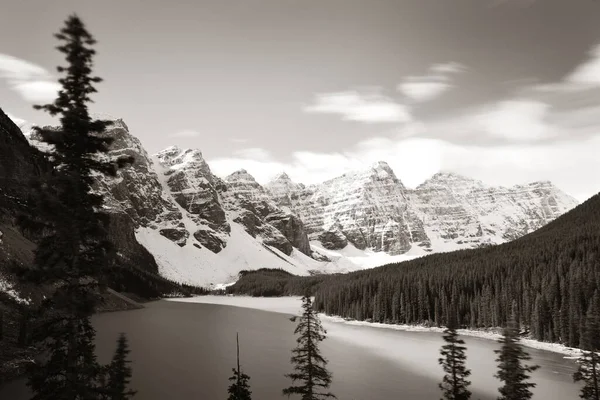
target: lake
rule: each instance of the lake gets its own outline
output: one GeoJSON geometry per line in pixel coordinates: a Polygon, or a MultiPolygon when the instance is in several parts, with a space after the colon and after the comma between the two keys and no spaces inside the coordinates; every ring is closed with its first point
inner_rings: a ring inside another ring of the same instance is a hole
{"type": "MultiPolygon", "coordinates": [[[[94,323],[98,331],[97,346],[100,361],[107,362],[111,357],[119,332],[126,332],[130,341],[133,372],[132,388],[139,390],[136,399],[146,400],[183,399],[214,400],[227,398],[228,379],[236,362],[236,331],[240,336],[242,369],[249,375],[253,398],[259,400],[282,399],[281,390],[291,382],[283,375],[291,371],[290,350],[295,346],[294,325],[289,319],[291,310],[282,307],[277,310],[277,299],[264,299],[276,312],[216,304],[200,304],[192,302],[159,301],[147,304],[145,309],[101,314],[94,317],[94,323]]],[[[402,331],[324,321],[328,336],[321,347],[333,374],[332,392],[341,400],[439,399],[441,393],[437,386],[443,373],[437,361],[443,341],[439,333],[402,331]]],[[[526,349],[541,368],[532,375],[538,384],[533,399],[554,400],[578,399],[579,386],[573,383],[571,376],[577,365],[558,353],[533,349],[526,349]]],[[[491,400],[497,398],[499,382],[493,376],[496,370],[494,350],[499,344],[485,339],[464,337],[467,344],[468,367],[472,369],[473,399],[491,400]]],[[[14,382],[0,389],[0,399],[24,400],[29,398],[23,382],[14,382]]]]}

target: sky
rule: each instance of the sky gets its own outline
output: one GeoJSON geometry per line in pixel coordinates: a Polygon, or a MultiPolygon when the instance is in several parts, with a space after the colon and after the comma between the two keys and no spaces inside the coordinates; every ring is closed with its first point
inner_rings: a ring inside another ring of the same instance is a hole
{"type": "Polygon", "coordinates": [[[600,1],[590,0],[232,0],[160,1],[0,0],[0,107],[15,119],[46,125],[52,119],[31,105],[49,102],[56,96],[58,74],[55,67],[64,63],[53,36],[69,13],[77,12],[98,41],[94,72],[103,79],[90,110],[122,118],[151,154],[171,145],[200,149],[214,172],[221,177],[243,167],[263,184],[282,170],[297,182],[316,183],[381,160],[387,161],[406,186],[415,187],[439,171],[454,172],[494,185],[507,186],[548,179],[581,202],[600,191],[600,1]]]}

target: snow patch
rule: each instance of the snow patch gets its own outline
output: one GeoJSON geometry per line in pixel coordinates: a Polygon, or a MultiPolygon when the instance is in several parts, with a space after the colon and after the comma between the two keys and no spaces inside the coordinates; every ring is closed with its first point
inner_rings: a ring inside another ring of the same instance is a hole
{"type": "Polygon", "coordinates": [[[0,292],[4,292],[5,293],[10,297],[14,299],[17,302],[21,304],[29,304],[31,299],[27,299],[20,297],[20,295],[14,288],[13,284],[12,284],[6,280],[4,278],[0,277],[0,292]]]}
{"type": "MultiPolygon", "coordinates": [[[[169,301],[178,301],[191,303],[214,304],[256,309],[266,311],[297,315],[301,313],[301,297],[283,297],[271,298],[227,295],[229,296],[202,296],[187,298],[169,299],[169,301]]],[[[337,323],[358,326],[363,326],[412,332],[443,333],[444,328],[438,327],[431,327],[415,325],[374,323],[363,321],[348,320],[341,317],[318,314],[323,322],[337,323]]],[[[570,359],[579,357],[583,354],[580,349],[568,347],[560,344],[543,342],[525,338],[520,341],[526,347],[562,354],[570,359]]],[[[497,341],[501,338],[500,329],[481,330],[459,329],[457,333],[461,335],[497,341]]]]}

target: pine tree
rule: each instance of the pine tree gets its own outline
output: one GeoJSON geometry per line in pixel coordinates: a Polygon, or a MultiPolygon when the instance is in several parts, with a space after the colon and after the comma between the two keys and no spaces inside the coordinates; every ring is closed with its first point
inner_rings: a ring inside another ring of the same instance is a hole
{"type": "Polygon", "coordinates": [[[228,389],[229,396],[227,400],[251,400],[251,394],[250,387],[248,382],[250,378],[248,375],[237,369],[233,368],[233,375],[228,379],[232,382],[228,389]]]}
{"type": "Polygon", "coordinates": [[[583,343],[583,354],[578,361],[579,366],[577,371],[573,376],[575,382],[583,382],[584,386],[582,387],[580,397],[585,400],[600,400],[600,356],[598,353],[600,350],[600,317],[598,317],[598,303],[600,300],[598,292],[596,292],[588,309],[584,330],[583,343]]]}
{"type": "Polygon", "coordinates": [[[77,16],[73,15],[67,19],[64,27],[55,36],[62,43],[56,48],[65,55],[68,66],[56,69],[65,76],[58,80],[62,87],[54,103],[34,107],[60,117],[60,126],[56,128],[36,128],[38,134],[53,150],[47,157],[53,168],[52,174],[35,183],[31,203],[36,209],[36,218],[20,218],[21,227],[42,237],[37,243],[33,267],[19,271],[21,278],[29,283],[49,285],[54,292],[41,303],[38,312],[41,316],[41,326],[35,330],[32,338],[47,350],[47,356],[30,367],[28,383],[34,394],[33,400],[59,399],[80,400],[96,400],[99,395],[98,383],[102,370],[95,357],[94,346],[95,332],[90,320],[98,300],[98,291],[111,247],[106,231],[108,216],[101,212],[103,197],[91,191],[95,173],[114,175],[118,168],[130,162],[130,157],[111,160],[105,155],[112,140],[102,135],[109,122],[90,119],[86,103],[92,102],[89,96],[96,91],[93,85],[101,79],[91,76],[94,39],[77,16]]]}
{"type": "Polygon", "coordinates": [[[502,345],[501,349],[494,352],[499,355],[497,359],[499,371],[495,376],[505,384],[498,391],[502,394],[497,400],[529,400],[532,396],[530,389],[535,387],[536,383],[526,382],[530,377],[529,373],[534,371],[540,367],[538,366],[523,365],[522,361],[530,360],[530,356],[524,351],[522,345],[519,343],[518,330],[513,320],[504,330],[502,339],[499,341],[502,345]]]}
{"type": "Polygon", "coordinates": [[[466,359],[464,341],[458,338],[456,318],[454,317],[455,313],[451,313],[449,317],[447,328],[445,329],[443,338],[447,344],[442,347],[440,352],[442,356],[438,361],[446,374],[442,382],[439,386],[443,393],[443,399],[450,400],[469,400],[471,396],[471,392],[467,389],[471,382],[466,379],[471,375],[471,371],[466,368],[466,359]]]}
{"type": "Polygon", "coordinates": [[[121,333],[117,342],[117,348],[111,362],[108,366],[107,370],[108,376],[108,380],[104,392],[105,394],[104,399],[109,400],[126,400],[132,398],[137,392],[128,388],[132,374],[132,368],[129,366],[130,362],[127,358],[130,352],[127,340],[125,334],[121,333]]]}
{"type": "Polygon", "coordinates": [[[336,398],[331,392],[321,392],[322,389],[328,389],[331,383],[332,375],[326,368],[327,361],[321,354],[317,344],[326,338],[326,332],[313,309],[311,298],[306,295],[302,297],[302,304],[303,312],[294,333],[300,335],[297,339],[297,347],[292,350],[293,355],[290,362],[294,365],[294,372],[285,376],[292,379],[293,383],[299,382],[299,385],[293,385],[283,390],[283,394],[289,396],[293,394],[301,395],[301,400],[313,400],[331,397],[336,398]]]}
{"type": "Polygon", "coordinates": [[[228,379],[232,382],[228,389],[229,396],[227,400],[251,400],[251,394],[250,387],[248,382],[250,378],[247,374],[243,373],[240,366],[239,347],[239,337],[240,336],[236,335],[237,353],[237,368],[232,368],[233,376],[228,379]]]}
{"type": "Polygon", "coordinates": [[[98,399],[98,388],[96,384],[97,378],[101,371],[101,366],[97,363],[94,351],[94,342],[95,332],[88,319],[79,320],[65,319],[60,322],[46,325],[47,329],[53,329],[49,334],[54,337],[63,335],[70,340],[50,340],[46,343],[51,359],[45,364],[37,363],[29,371],[28,384],[35,391],[32,400],[65,398],[66,399],[98,399]],[[55,360],[64,360],[61,365],[55,360]],[[78,333],[72,336],[73,331],[78,333]]]}

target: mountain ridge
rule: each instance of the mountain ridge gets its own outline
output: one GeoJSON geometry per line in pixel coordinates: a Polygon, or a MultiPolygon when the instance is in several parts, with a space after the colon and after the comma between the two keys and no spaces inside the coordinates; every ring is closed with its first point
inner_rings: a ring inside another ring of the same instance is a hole
{"type": "MultiPolygon", "coordinates": [[[[139,140],[132,135],[122,119],[117,119],[105,134],[115,137],[111,153],[133,155],[137,161],[132,168],[121,171],[116,178],[99,178],[98,187],[106,196],[106,207],[109,211],[126,215],[134,221],[136,239],[154,255],[162,275],[174,280],[199,285],[213,285],[235,281],[241,269],[280,268],[296,274],[305,275],[317,273],[346,272],[374,266],[374,260],[380,263],[404,260],[431,253],[501,243],[531,232],[575,206],[577,202],[547,182],[536,182],[511,188],[496,188],[454,173],[440,172],[415,189],[406,188],[386,161],[379,161],[319,184],[307,185],[295,182],[283,171],[263,186],[244,168],[224,177],[215,176],[200,150],[171,146],[152,155],[148,154],[139,140]]],[[[27,134],[28,141],[43,151],[48,151],[33,134],[27,134]]]]}

